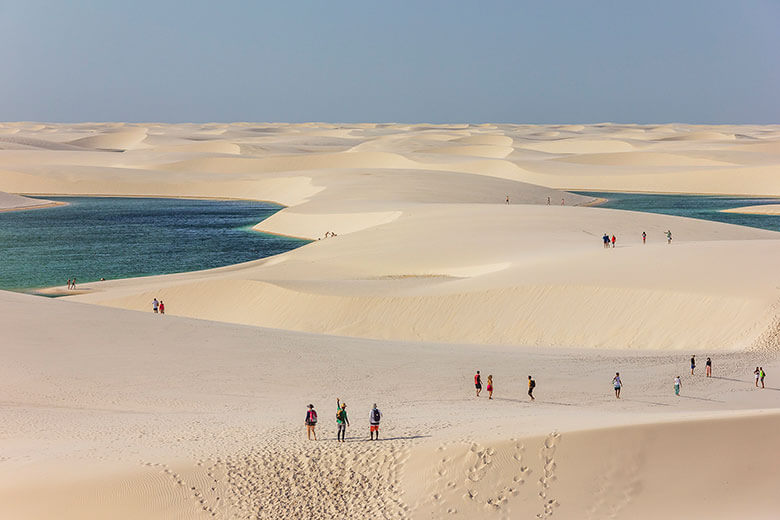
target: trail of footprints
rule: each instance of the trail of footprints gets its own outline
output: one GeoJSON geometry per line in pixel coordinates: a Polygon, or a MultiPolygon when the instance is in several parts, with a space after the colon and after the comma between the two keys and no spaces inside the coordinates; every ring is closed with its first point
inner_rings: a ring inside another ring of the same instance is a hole
{"type": "MultiPolygon", "coordinates": [[[[499,511],[511,498],[519,495],[522,487],[533,471],[525,462],[525,445],[514,439],[512,459],[516,464],[512,480],[484,495],[478,490],[476,484],[485,478],[492,467],[495,450],[490,447],[481,447],[475,443],[471,443],[468,456],[471,461],[466,469],[464,482],[465,492],[462,496],[465,501],[480,504],[489,510],[499,511]]],[[[556,465],[554,456],[560,437],[560,433],[552,432],[545,438],[539,452],[542,470],[538,483],[541,488],[538,496],[542,503],[542,511],[535,516],[541,519],[551,517],[559,502],[549,495],[551,485],[556,479],[555,471],[556,465]]],[[[436,479],[440,482],[448,476],[447,467],[453,460],[444,455],[440,460],[436,473],[436,479]]],[[[439,492],[431,496],[433,501],[445,507],[444,498],[439,492]]],[[[450,480],[444,484],[444,489],[455,489],[457,485],[456,481],[450,480]]],[[[454,514],[458,512],[454,505],[448,504],[447,513],[454,514]]],[[[445,446],[440,446],[439,450],[443,451],[445,446]]],[[[441,485],[435,486],[441,490],[441,485]]]]}

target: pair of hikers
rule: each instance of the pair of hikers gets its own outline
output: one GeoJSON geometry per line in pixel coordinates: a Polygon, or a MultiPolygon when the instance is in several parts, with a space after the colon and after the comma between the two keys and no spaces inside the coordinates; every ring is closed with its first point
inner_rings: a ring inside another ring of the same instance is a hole
{"type": "Polygon", "coordinates": [[[165,309],[164,302],[161,300],[158,301],[155,297],[152,303],[153,308],[153,312],[156,313],[164,314],[165,313],[165,309]]]}
{"type": "MultiPolygon", "coordinates": [[[[346,409],[346,403],[341,402],[337,397],[337,410],[336,414],[337,432],[337,442],[345,442],[346,428],[350,425],[346,409]]],[[[375,402],[369,414],[370,440],[379,440],[379,428],[382,415],[375,402]]],[[[317,440],[315,428],[318,420],[316,411],[313,404],[309,404],[305,419],[305,424],[307,428],[307,437],[310,441],[312,436],[317,440]]]]}
{"type": "Polygon", "coordinates": [[[611,240],[607,233],[605,233],[602,238],[603,242],[605,248],[610,248],[610,244],[612,248],[614,248],[616,243],[616,237],[613,233],[611,240]]]}
{"type": "MultiPolygon", "coordinates": [[[[474,382],[476,391],[476,397],[479,397],[482,389],[482,382],[481,378],[480,371],[476,371],[474,378],[474,382]]],[[[529,374],[528,379],[528,394],[531,400],[535,400],[533,393],[536,383],[534,379],[529,374]]],[[[488,375],[487,382],[487,390],[489,395],[489,399],[492,399],[494,388],[492,375],[488,375]]]]}
{"type": "Polygon", "coordinates": [[[755,372],[754,370],[755,382],[755,386],[758,387],[760,381],[761,387],[761,388],[765,388],[764,380],[766,375],[765,371],[764,371],[763,367],[756,367],[755,372]]]}

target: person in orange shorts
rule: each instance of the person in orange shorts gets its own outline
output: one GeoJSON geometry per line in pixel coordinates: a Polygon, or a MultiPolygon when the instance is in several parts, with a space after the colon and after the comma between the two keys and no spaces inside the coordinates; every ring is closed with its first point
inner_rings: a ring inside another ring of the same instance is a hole
{"type": "Polygon", "coordinates": [[[370,425],[370,434],[371,440],[375,440],[373,435],[376,434],[376,440],[379,440],[379,427],[382,415],[378,408],[376,403],[374,403],[370,413],[369,421],[370,425]]]}

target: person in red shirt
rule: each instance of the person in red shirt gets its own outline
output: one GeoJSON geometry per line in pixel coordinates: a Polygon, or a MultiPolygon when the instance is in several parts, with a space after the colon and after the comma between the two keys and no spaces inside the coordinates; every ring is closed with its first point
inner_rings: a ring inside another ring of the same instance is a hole
{"type": "Polygon", "coordinates": [[[479,397],[482,387],[480,372],[478,371],[477,370],[475,377],[474,375],[474,380],[476,391],[476,397],[479,397]]]}
{"type": "Polygon", "coordinates": [[[611,240],[612,246],[614,249],[616,241],[616,236],[614,235],[612,235],[611,240]]]}

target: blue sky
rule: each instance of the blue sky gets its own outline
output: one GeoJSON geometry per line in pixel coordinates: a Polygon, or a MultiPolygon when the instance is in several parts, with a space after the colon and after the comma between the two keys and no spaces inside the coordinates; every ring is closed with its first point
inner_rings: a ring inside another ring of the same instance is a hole
{"type": "Polygon", "coordinates": [[[0,120],[77,121],[244,121],[588,123],[601,122],[780,123],[780,1],[535,1],[284,1],[76,1],[0,0],[0,120]]]}

